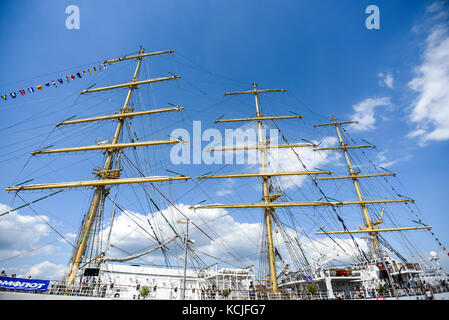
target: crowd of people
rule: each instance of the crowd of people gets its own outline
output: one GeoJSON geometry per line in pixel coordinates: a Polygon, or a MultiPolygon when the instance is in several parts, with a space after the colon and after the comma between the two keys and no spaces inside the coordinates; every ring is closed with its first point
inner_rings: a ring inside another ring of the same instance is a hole
{"type": "MultiPolygon", "coordinates": [[[[8,276],[5,270],[2,270],[2,272],[0,274],[1,277],[8,277],[8,276]]],[[[17,277],[16,273],[12,273],[14,274],[11,274],[11,278],[15,278],[17,277]]],[[[30,274],[28,277],[28,279],[31,279],[32,278],[30,274]]]]}

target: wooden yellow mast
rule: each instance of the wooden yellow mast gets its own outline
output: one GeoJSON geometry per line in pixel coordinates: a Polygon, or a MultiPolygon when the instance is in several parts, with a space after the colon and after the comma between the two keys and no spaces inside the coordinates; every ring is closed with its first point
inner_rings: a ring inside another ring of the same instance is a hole
{"type": "Polygon", "coordinates": [[[265,116],[260,113],[258,95],[262,93],[277,92],[286,92],[286,89],[270,89],[258,90],[257,84],[253,84],[253,90],[233,92],[224,94],[225,96],[243,94],[254,94],[256,111],[256,117],[216,120],[213,122],[218,123],[249,121],[256,121],[258,130],[257,146],[234,147],[214,148],[206,151],[248,150],[255,149],[260,150],[261,168],[261,173],[255,173],[231,174],[203,176],[198,177],[198,179],[215,178],[232,178],[255,177],[262,178],[263,196],[263,203],[234,204],[212,205],[195,206],[191,208],[198,209],[227,208],[263,208],[264,212],[267,230],[268,250],[268,255],[270,274],[270,280],[273,292],[277,293],[278,289],[272,229],[272,216],[276,207],[299,206],[321,206],[336,205],[335,203],[325,202],[317,202],[273,203],[281,195],[270,195],[268,184],[268,179],[274,176],[301,175],[330,174],[333,172],[321,170],[317,171],[276,172],[273,173],[267,172],[267,165],[265,157],[265,150],[270,149],[309,147],[318,147],[314,144],[271,145],[263,138],[262,131],[262,121],[268,120],[289,119],[301,119],[304,117],[299,115],[291,116],[265,116]]]}
{"type": "Polygon", "coordinates": [[[106,87],[83,90],[80,94],[122,88],[128,88],[127,95],[119,114],[90,118],[59,122],[56,126],[103,120],[116,119],[118,122],[113,138],[110,144],[49,150],[43,150],[32,152],[32,155],[76,151],[104,150],[108,153],[102,170],[96,172],[100,180],[31,185],[19,186],[13,186],[6,189],[8,191],[14,191],[59,188],[88,187],[95,187],[94,195],[80,232],[72,257],[70,271],[66,279],[67,284],[73,284],[83,257],[89,237],[93,222],[101,209],[100,204],[108,194],[109,190],[107,186],[111,185],[162,181],[185,180],[191,179],[187,176],[171,177],[160,177],[156,176],[152,177],[131,178],[119,179],[120,170],[112,170],[114,160],[118,151],[124,148],[169,144],[183,142],[179,140],[146,141],[134,143],[118,143],[125,119],[137,116],[173,111],[179,111],[184,108],[177,106],[171,108],[167,108],[137,112],[132,112],[132,109],[128,108],[133,90],[139,85],[152,83],[181,78],[178,76],[173,76],[143,80],[139,81],[137,79],[143,57],[175,52],[173,50],[145,53],[143,47],[138,54],[130,56],[104,61],[109,63],[119,61],[133,59],[138,59],[137,64],[131,81],[127,83],[114,85],[106,87]]]}
{"type": "MultiPolygon", "coordinates": [[[[277,279],[274,251],[274,244],[272,236],[271,212],[271,208],[265,206],[265,215],[267,228],[268,248],[269,258],[270,272],[272,284],[272,288],[274,292],[278,292],[277,279]]],[[[265,203],[271,202],[268,187],[268,176],[262,176],[263,182],[263,199],[265,203]]],[[[262,130],[262,120],[257,119],[258,131],[258,144],[265,146],[267,145],[266,141],[263,141],[262,130]]],[[[262,173],[266,173],[266,165],[265,154],[264,150],[261,150],[261,165],[262,173]]],[[[258,92],[254,93],[256,109],[256,113],[257,117],[261,117],[259,108],[258,99],[258,92]]],[[[257,84],[253,84],[254,91],[257,91],[257,84]]]]}

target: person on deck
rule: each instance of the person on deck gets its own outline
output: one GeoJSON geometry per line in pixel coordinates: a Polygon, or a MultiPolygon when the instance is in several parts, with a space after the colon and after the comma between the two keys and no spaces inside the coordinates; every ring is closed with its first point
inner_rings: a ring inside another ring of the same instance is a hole
{"type": "Polygon", "coordinates": [[[429,300],[433,300],[433,296],[432,291],[428,288],[427,288],[425,293],[426,295],[426,299],[429,300]]]}

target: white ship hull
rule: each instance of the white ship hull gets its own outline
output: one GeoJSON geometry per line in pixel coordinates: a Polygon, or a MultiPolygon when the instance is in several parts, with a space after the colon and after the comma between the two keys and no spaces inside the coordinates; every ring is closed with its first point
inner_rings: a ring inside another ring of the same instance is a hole
{"type": "Polygon", "coordinates": [[[71,299],[82,300],[89,299],[126,300],[143,299],[139,290],[144,286],[148,288],[149,292],[145,299],[150,300],[207,300],[220,298],[223,290],[231,290],[228,299],[249,299],[249,287],[251,282],[255,282],[254,268],[240,269],[218,269],[217,265],[201,271],[186,269],[185,280],[185,293],[183,292],[184,282],[184,270],[176,268],[163,268],[116,264],[103,264],[99,272],[99,279],[91,283],[79,283],[70,287],[59,281],[51,281],[46,292],[42,293],[10,291],[0,291],[0,299],[43,299],[50,300],[71,299]]]}
{"type": "MultiPolygon", "coordinates": [[[[398,290],[394,293],[386,292],[382,297],[373,291],[363,293],[354,291],[354,287],[366,282],[369,278],[350,276],[332,276],[315,278],[313,283],[323,288],[314,294],[303,293],[297,289],[302,285],[307,285],[304,281],[285,283],[281,284],[281,293],[275,295],[266,293],[270,291],[259,287],[257,293],[250,290],[251,284],[255,282],[254,268],[240,269],[218,269],[217,265],[201,271],[186,268],[186,291],[183,295],[184,269],[174,268],[163,268],[117,264],[103,264],[99,272],[100,282],[92,283],[80,283],[74,286],[67,286],[61,281],[51,281],[47,291],[42,293],[33,292],[5,291],[0,291],[0,300],[133,300],[137,299],[156,300],[272,300],[332,300],[336,299],[347,300],[426,300],[425,295],[421,292],[416,291],[408,293],[403,290],[398,290]],[[144,286],[149,287],[149,294],[145,297],[140,296],[140,289],[144,286]],[[223,290],[230,290],[229,296],[223,296],[223,290]],[[327,287],[327,291],[323,290],[327,287]]],[[[449,293],[446,288],[436,286],[433,290],[434,300],[449,300],[449,293]]],[[[437,283],[438,277],[431,281],[430,277],[426,277],[427,283],[437,283]]],[[[370,269],[366,267],[362,275],[370,269]]]]}
{"type": "MultiPolygon", "coordinates": [[[[14,292],[2,291],[0,294],[0,300],[118,300],[113,298],[107,297],[92,297],[74,296],[58,295],[40,294],[34,293],[14,292]]],[[[420,295],[421,296],[408,296],[381,298],[359,299],[353,299],[356,300],[416,300],[426,300],[424,296],[420,295]]],[[[448,291],[443,293],[438,293],[434,294],[434,300],[449,300],[449,295],[448,291]]],[[[153,299],[146,299],[149,300],[155,300],[153,299]]]]}

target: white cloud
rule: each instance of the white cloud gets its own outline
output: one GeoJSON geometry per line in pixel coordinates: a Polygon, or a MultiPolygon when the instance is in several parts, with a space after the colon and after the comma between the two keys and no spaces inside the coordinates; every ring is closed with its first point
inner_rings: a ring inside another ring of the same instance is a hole
{"type": "MultiPolygon", "coordinates": [[[[75,240],[77,236],[77,234],[73,233],[68,233],[64,234],[64,237],[67,239],[75,240]]],[[[60,240],[61,242],[65,242],[65,240],[61,238],[60,240]]]]}
{"type": "MultiPolygon", "coordinates": [[[[296,154],[298,154],[301,160],[309,170],[315,170],[315,168],[321,168],[339,159],[341,155],[339,153],[331,151],[313,151],[313,147],[299,147],[295,148],[275,148],[267,149],[265,153],[265,161],[267,165],[267,172],[274,172],[303,171],[304,169],[298,160],[296,154]]],[[[242,172],[260,172],[261,168],[261,154],[259,150],[253,149],[248,150],[240,150],[236,152],[228,151],[222,152],[231,157],[235,155],[235,163],[245,164],[245,166],[242,172]]],[[[235,142],[227,141],[225,147],[241,147],[254,146],[258,144],[258,137],[257,127],[253,124],[248,124],[239,127],[240,133],[235,135],[235,142]]],[[[288,176],[279,178],[284,189],[300,186],[307,177],[305,176],[288,176]]],[[[280,138],[277,130],[272,129],[262,130],[263,139],[268,138],[269,144],[274,146],[285,144],[280,138]]],[[[236,180],[227,178],[225,183],[220,183],[221,189],[214,194],[218,196],[226,196],[236,192],[232,186],[236,180]]],[[[322,137],[320,147],[328,147],[335,146],[338,142],[337,137],[322,137]]],[[[291,144],[305,144],[305,141],[295,141],[291,144]]],[[[260,184],[253,184],[254,188],[259,188],[260,184]]],[[[313,144],[319,144],[319,141],[313,140],[313,144]]]]}
{"type": "Polygon", "coordinates": [[[389,97],[378,97],[374,98],[368,98],[352,106],[355,112],[351,118],[352,121],[358,121],[358,124],[352,125],[350,126],[352,130],[359,131],[365,131],[374,129],[376,121],[375,114],[375,109],[379,107],[393,107],[389,97]]]}
{"type": "Polygon", "coordinates": [[[382,151],[377,154],[377,158],[379,162],[379,164],[378,162],[379,167],[387,168],[387,167],[391,166],[399,161],[399,159],[389,161],[385,155],[387,151],[385,150],[386,151],[382,151]]]}
{"type": "Polygon", "coordinates": [[[446,5],[444,1],[436,1],[434,2],[426,8],[426,13],[432,14],[432,15],[431,19],[434,20],[442,19],[448,16],[447,9],[446,11],[445,5],[446,5]]]}
{"type": "MultiPolygon", "coordinates": [[[[194,226],[190,223],[189,230],[189,238],[195,240],[194,248],[208,255],[198,254],[206,264],[212,264],[218,262],[228,261],[235,266],[243,266],[254,265],[258,268],[260,255],[260,241],[264,227],[262,223],[263,215],[262,210],[260,222],[244,222],[238,221],[224,209],[199,209],[193,211],[183,204],[175,205],[204,231],[215,240],[211,241],[194,226]],[[217,257],[221,260],[216,260],[206,255],[217,257]]],[[[138,228],[125,214],[121,214],[116,219],[111,237],[111,243],[116,246],[129,252],[142,251],[144,246],[155,247],[154,240],[149,240],[147,235],[138,228]]],[[[351,239],[335,239],[346,251],[346,255],[331,239],[323,238],[318,241],[301,236],[299,240],[303,245],[308,258],[317,260],[323,253],[327,258],[333,258],[346,261],[350,261],[356,250],[351,239]]],[[[133,213],[136,221],[149,219],[152,224],[168,239],[173,233],[168,225],[161,220],[160,214],[154,214],[142,215],[138,213],[133,213]]],[[[185,225],[176,224],[175,221],[183,217],[172,207],[161,211],[172,224],[175,229],[182,235],[185,229],[185,225]]],[[[150,263],[163,263],[161,249],[148,255],[144,260],[150,263]]],[[[168,251],[181,257],[184,252],[181,246],[176,247],[171,244],[168,251]]],[[[281,245],[279,249],[284,260],[288,263],[291,259],[285,247],[281,245]]],[[[122,257],[128,254],[118,250],[113,247],[108,256],[122,257]]],[[[273,236],[277,238],[276,243],[284,243],[281,234],[273,231],[273,236]]],[[[362,249],[366,251],[366,244],[362,238],[357,240],[362,249]]],[[[292,230],[286,230],[293,236],[292,230]]],[[[149,226],[143,226],[149,231],[149,226]]],[[[107,227],[105,233],[110,232],[107,227]]]]}
{"type": "MultiPolygon", "coordinates": [[[[237,255],[243,259],[258,253],[258,242],[261,223],[238,222],[223,209],[201,209],[194,211],[184,204],[177,204],[176,207],[188,217],[206,233],[213,238],[213,242],[192,224],[189,225],[189,238],[195,240],[195,248],[224,260],[234,260],[232,254],[237,255]]],[[[129,252],[143,251],[145,247],[155,247],[157,242],[153,239],[133,222],[124,213],[115,218],[110,242],[113,246],[108,256],[122,257],[128,254],[113,248],[119,248],[129,252]]],[[[147,222],[147,218],[158,233],[164,235],[164,240],[168,239],[175,234],[159,213],[144,215],[137,213],[132,213],[133,219],[139,222],[148,232],[153,233],[147,222]]],[[[172,206],[171,206],[161,211],[163,215],[168,219],[175,230],[181,235],[185,233],[186,224],[179,224],[175,221],[185,218],[172,206]]],[[[158,250],[145,257],[145,261],[154,263],[163,261],[162,250],[158,250]]],[[[169,245],[170,252],[181,254],[183,250],[175,249],[173,243],[169,245]]],[[[103,232],[108,235],[109,226],[103,232]]],[[[244,262],[233,261],[238,265],[244,262]]],[[[207,256],[200,256],[207,260],[207,256]]]]}
{"type": "Polygon", "coordinates": [[[393,84],[394,80],[393,75],[390,73],[385,74],[381,73],[378,74],[379,80],[379,85],[384,86],[386,86],[391,89],[393,88],[393,84]]]}
{"type": "Polygon", "coordinates": [[[426,8],[426,12],[433,13],[441,11],[443,9],[444,3],[443,1],[436,1],[430,5],[426,8]]]}
{"type": "Polygon", "coordinates": [[[235,192],[232,187],[234,185],[235,181],[234,179],[227,178],[226,180],[225,178],[225,183],[221,183],[220,185],[221,189],[220,190],[216,192],[216,195],[220,197],[231,195],[234,191],[235,192]]]}
{"type": "Polygon", "coordinates": [[[26,274],[31,275],[33,279],[34,278],[54,280],[61,280],[63,277],[66,266],[67,265],[58,265],[48,261],[44,261],[31,267],[28,272],[26,272],[24,276],[26,276],[26,274]]]}
{"type": "MultiPolygon", "coordinates": [[[[302,246],[305,252],[307,252],[308,258],[316,261],[322,257],[321,262],[331,259],[330,264],[333,259],[340,262],[349,263],[354,262],[353,260],[355,256],[359,255],[358,251],[355,247],[353,240],[348,237],[347,239],[337,239],[335,238],[331,239],[327,237],[317,240],[319,241],[312,240],[312,242],[308,241],[305,237],[301,239],[302,246]]],[[[358,238],[354,238],[358,245],[360,249],[367,253],[368,251],[368,243],[364,239],[358,238]]]]}
{"type": "Polygon", "coordinates": [[[216,192],[217,197],[218,196],[225,196],[229,195],[233,193],[233,191],[229,189],[222,189],[216,192]]]}
{"type": "Polygon", "coordinates": [[[409,133],[408,137],[414,138],[418,137],[421,145],[429,141],[441,141],[449,139],[449,43],[448,24],[437,24],[432,30],[425,42],[426,46],[424,51],[422,64],[415,68],[416,75],[409,83],[409,87],[417,93],[409,119],[415,124],[415,129],[409,133]]]}
{"type": "MultiPolygon", "coordinates": [[[[270,150],[268,158],[270,162],[270,169],[274,172],[280,171],[278,172],[305,171],[296,155],[297,154],[308,170],[313,172],[317,168],[326,169],[327,165],[337,161],[341,157],[340,153],[332,151],[315,151],[310,147],[298,147],[300,148],[286,149],[279,149],[274,152],[270,150]]],[[[304,175],[298,176],[290,176],[280,177],[279,180],[283,189],[301,186],[304,181],[311,178],[304,175]]],[[[336,137],[323,137],[322,142],[318,147],[332,147],[337,145],[338,141],[336,137]]],[[[316,139],[313,143],[318,145],[320,143],[316,139]]],[[[300,144],[305,142],[298,142],[294,144],[300,144]]]]}
{"type": "MultiPolygon", "coordinates": [[[[51,245],[43,247],[38,250],[31,250],[38,245],[39,241],[47,235],[48,235],[51,230],[38,216],[31,216],[21,215],[17,210],[1,217],[0,220],[0,259],[6,259],[15,256],[21,255],[26,253],[27,256],[45,253],[51,253],[53,249],[51,245]]],[[[0,204],[0,212],[5,212],[11,209],[8,205],[0,204]]],[[[49,221],[48,216],[41,216],[45,221],[49,221]]]]}
{"type": "MultiPolygon", "coordinates": [[[[198,243],[198,248],[202,251],[217,257],[224,259],[233,259],[233,255],[245,260],[245,262],[241,261],[235,261],[235,263],[242,264],[253,264],[257,259],[257,255],[259,251],[259,246],[258,246],[262,224],[260,223],[239,222],[235,220],[233,216],[227,214],[227,211],[222,209],[208,209],[198,211],[198,215],[201,215],[202,221],[206,221],[209,227],[205,230],[214,235],[214,242],[209,241],[198,243]]],[[[201,222],[196,219],[197,223],[201,222]]]]}

